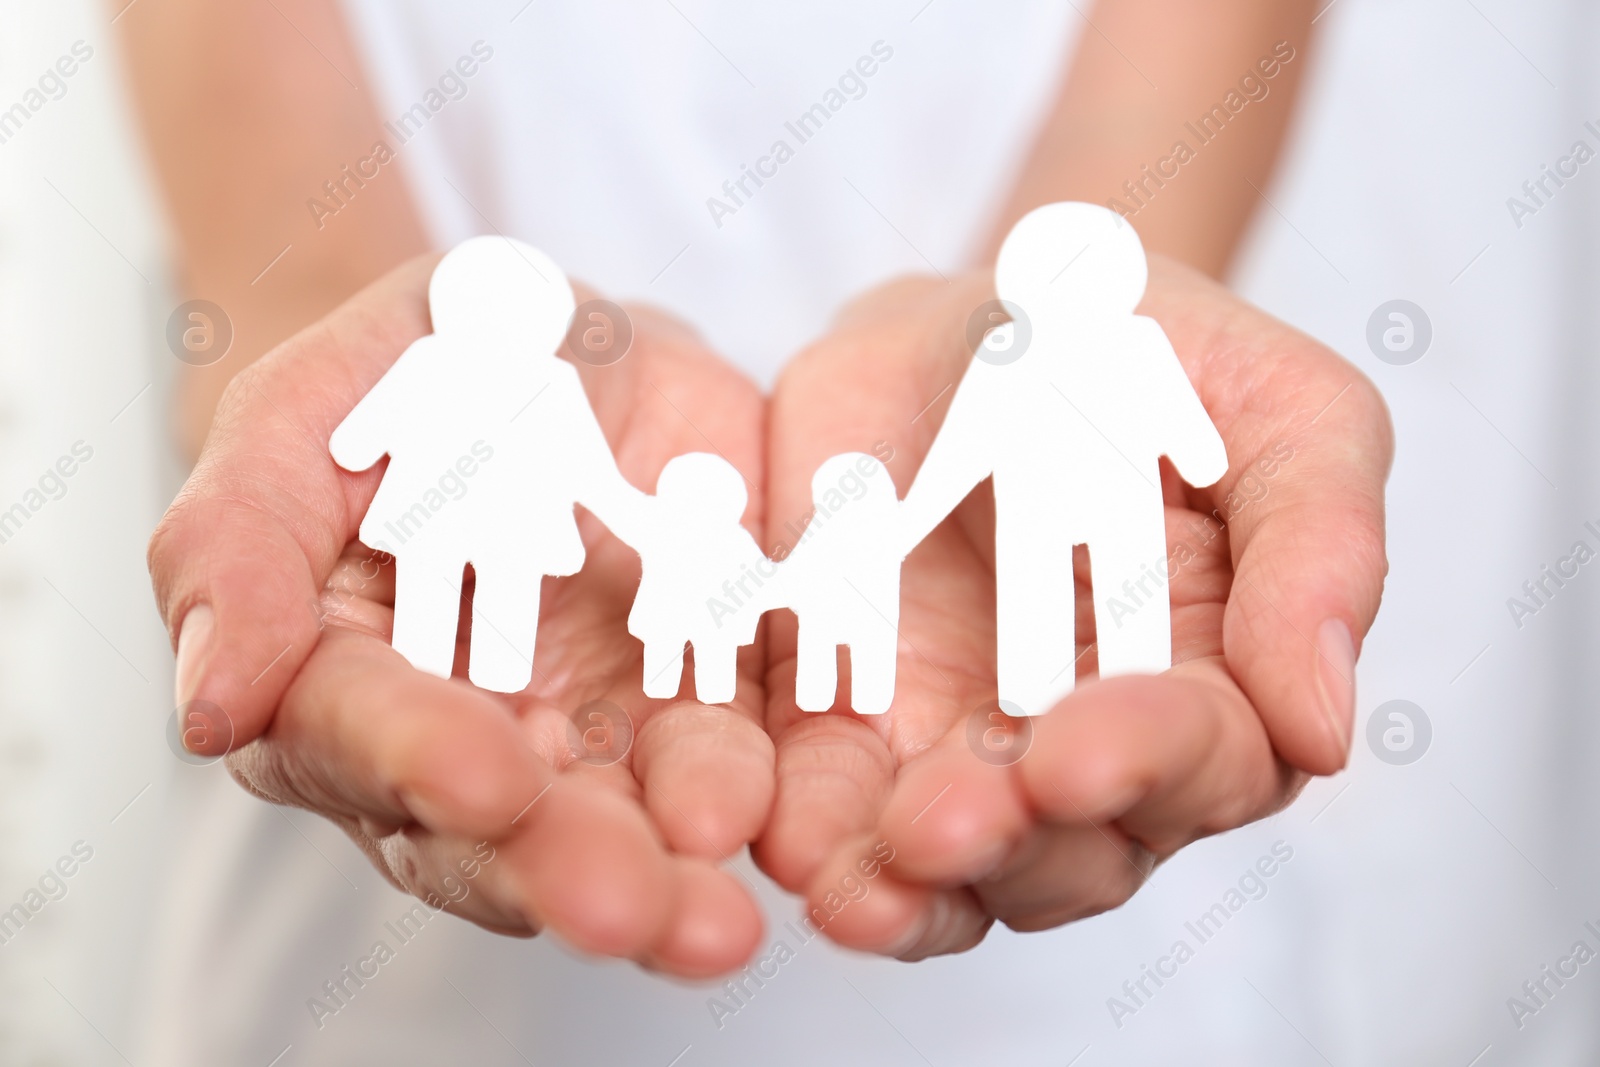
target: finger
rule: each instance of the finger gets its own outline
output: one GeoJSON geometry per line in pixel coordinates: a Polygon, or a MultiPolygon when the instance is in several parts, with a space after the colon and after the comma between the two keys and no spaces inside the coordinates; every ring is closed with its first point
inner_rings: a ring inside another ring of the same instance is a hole
{"type": "Polygon", "coordinates": [[[665,943],[672,918],[683,899],[684,880],[637,804],[603,784],[567,775],[551,785],[523,819],[530,823],[500,845],[515,876],[515,891],[522,910],[535,926],[546,928],[579,951],[604,956],[642,960],[657,946],[665,943]]]}
{"type": "MultiPolygon", "coordinates": [[[[972,683],[971,658],[981,659],[985,625],[992,632],[992,618],[967,607],[975,585],[959,567],[941,566],[951,552],[948,540],[923,551],[906,572],[906,589],[929,589],[930,613],[911,591],[899,625],[902,649],[897,668],[896,699],[889,713],[869,723],[846,714],[806,715],[793,703],[796,635],[793,616],[778,615],[770,629],[768,692],[786,695],[769,703],[766,722],[777,743],[777,793],[769,825],[755,851],[758,861],[783,886],[797,891],[809,882],[818,865],[847,838],[870,831],[889,796],[898,755],[923,750],[945,732],[952,717],[973,704],[964,698],[972,683]],[[950,617],[958,618],[955,640],[943,640],[950,617]]],[[[845,311],[835,334],[790,363],[771,403],[766,528],[779,556],[794,546],[814,514],[812,475],[826,458],[852,450],[881,457],[898,486],[907,486],[936,428],[932,415],[919,425],[918,414],[949,389],[971,352],[962,348],[961,326],[967,311],[955,315],[926,280],[913,280],[875,293],[871,312],[865,306],[845,311]],[[911,310],[908,316],[881,313],[884,306],[911,310]]]]}
{"type": "Polygon", "coordinates": [[[523,740],[516,720],[500,702],[460,682],[436,678],[410,668],[390,647],[371,637],[332,627],[293,682],[267,735],[230,757],[230,768],[249,788],[277,802],[290,803],[332,816],[401,825],[414,820],[440,833],[494,838],[509,832],[519,814],[556,776],[523,740]]]}
{"type": "Polygon", "coordinates": [[[1149,877],[1157,863],[1153,854],[1114,827],[1041,825],[1033,829],[1010,860],[999,870],[970,887],[986,912],[1018,932],[1043,930],[1105,912],[1124,904],[1149,877]]]}
{"type": "Polygon", "coordinates": [[[805,921],[845,947],[912,961],[939,954],[965,951],[980,942],[993,922],[966,888],[940,889],[913,882],[901,882],[894,874],[895,854],[869,835],[849,839],[820,864],[807,890],[805,921]]]}
{"type": "MultiPolygon", "coordinates": [[[[418,899],[429,911],[413,908],[409,915],[424,922],[440,909],[502,935],[528,937],[539,932],[530,917],[521,910],[511,868],[501,860],[502,852],[493,842],[437,834],[418,825],[378,838],[358,842],[397,886],[418,899]]],[[[403,919],[397,926],[405,933],[403,919]]]]}
{"type": "Polygon", "coordinates": [[[948,888],[977,880],[999,868],[1031,825],[1031,811],[1009,768],[980,761],[966,745],[964,723],[947,741],[902,767],[879,825],[880,834],[894,848],[896,877],[948,888]]]}
{"type": "Polygon", "coordinates": [[[1377,424],[1387,425],[1379,402],[1367,400],[1364,382],[1338,403],[1350,405],[1343,418],[1328,413],[1329,432],[1366,438],[1368,445],[1354,446],[1314,434],[1294,444],[1295,456],[1256,513],[1247,513],[1234,523],[1235,582],[1224,618],[1224,640],[1229,666],[1260,711],[1281,755],[1311,774],[1333,773],[1346,764],[1354,721],[1356,659],[1360,643],[1376,614],[1387,569],[1383,519],[1383,482],[1388,468],[1387,451],[1370,446],[1377,424]]]}
{"type": "Polygon", "coordinates": [[[680,887],[680,905],[669,924],[662,940],[650,950],[643,962],[649,967],[688,979],[708,978],[735,970],[752,956],[759,944],[763,929],[762,912],[736,876],[700,860],[677,856],[673,861],[680,887]]]}
{"type": "Polygon", "coordinates": [[[1157,677],[1117,677],[1086,685],[1036,722],[1032,746],[1015,768],[1031,807],[1057,823],[1087,825],[1112,823],[1160,856],[1166,855],[1200,837],[1230,829],[1267,814],[1285,802],[1298,779],[1275,755],[1261,722],[1216,660],[1191,661],[1157,677]]]}
{"type": "Polygon", "coordinates": [[[775,792],[773,743],[748,709],[760,699],[759,686],[751,679],[740,676],[741,695],[735,706],[709,706],[691,702],[675,704],[651,716],[641,729],[635,746],[633,769],[643,787],[646,807],[675,853],[725,861],[758,835],[766,821],[775,792]]]}
{"type": "Polygon", "coordinates": [[[667,855],[637,806],[602,784],[564,776],[550,784],[518,819],[510,837],[476,842],[414,827],[376,842],[381,864],[400,886],[434,907],[442,906],[496,932],[522,935],[548,930],[582,953],[652,962],[674,973],[725,966],[729,957],[759,933],[759,916],[750,934],[753,905],[746,899],[742,909],[716,877],[721,872],[689,870],[667,855]],[[704,930],[706,910],[717,907],[729,916],[729,930],[721,935],[704,930]],[[674,920],[682,902],[692,911],[682,922],[674,920]]]}
{"type": "Polygon", "coordinates": [[[341,473],[326,450],[330,432],[410,342],[427,330],[425,291],[431,260],[417,260],[391,273],[239,375],[227,390],[200,462],[151,539],[148,556],[157,601],[178,653],[177,702],[203,701],[220,708],[231,729],[185,732],[198,751],[216,755],[258,737],[294,673],[310,654],[319,634],[317,598],[376,487],[376,471],[359,477],[341,473]]]}
{"type": "Polygon", "coordinates": [[[752,851],[758,863],[779,885],[794,892],[802,892],[826,857],[838,849],[840,842],[870,832],[891,792],[895,763],[884,741],[862,722],[850,716],[829,714],[805,718],[776,738],[776,793],[768,825],[752,851]]]}
{"type": "Polygon", "coordinates": [[[1308,773],[1332,773],[1346,762],[1354,715],[1354,667],[1359,644],[1376,614],[1387,566],[1384,552],[1383,489],[1393,452],[1392,429],[1381,396],[1356,369],[1311,339],[1248,307],[1205,278],[1155,257],[1145,309],[1163,324],[1227,444],[1231,469],[1210,495],[1229,525],[1236,579],[1225,617],[1224,638],[1229,666],[1260,711],[1279,754],[1308,773]]]}

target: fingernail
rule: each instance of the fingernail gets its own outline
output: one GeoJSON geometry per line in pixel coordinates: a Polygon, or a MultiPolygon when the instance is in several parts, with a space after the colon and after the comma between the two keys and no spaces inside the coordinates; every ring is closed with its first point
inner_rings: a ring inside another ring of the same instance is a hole
{"type": "Polygon", "coordinates": [[[1317,635],[1318,662],[1322,707],[1343,755],[1348,755],[1354,712],[1356,649],[1350,630],[1341,619],[1332,618],[1322,622],[1317,635]]]}
{"type": "Polygon", "coordinates": [[[915,950],[922,948],[922,944],[930,932],[943,923],[949,910],[949,904],[943,893],[935,892],[921,916],[898,938],[882,950],[882,955],[905,960],[915,950]]]}
{"type": "Polygon", "coordinates": [[[175,698],[177,707],[181,707],[192,700],[200,682],[214,628],[214,612],[209,605],[199,604],[189,609],[180,626],[175,675],[175,698]]]}

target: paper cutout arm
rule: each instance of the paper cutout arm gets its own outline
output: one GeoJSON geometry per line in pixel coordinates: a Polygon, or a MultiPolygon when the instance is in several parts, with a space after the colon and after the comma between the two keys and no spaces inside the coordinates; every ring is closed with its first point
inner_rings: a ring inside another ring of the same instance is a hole
{"type": "Polygon", "coordinates": [[[650,514],[655,499],[624,479],[614,461],[601,466],[597,464],[595,470],[587,476],[586,487],[581,493],[577,502],[587,509],[621,541],[640,552],[651,536],[652,527],[659,521],[650,514]]]}
{"type": "Polygon", "coordinates": [[[947,414],[901,506],[898,521],[901,555],[907,555],[934,530],[978,484],[993,473],[993,459],[990,453],[992,400],[997,391],[991,388],[991,375],[1004,371],[974,359],[957,387],[947,414]]]}
{"type": "Polygon", "coordinates": [[[336,463],[345,470],[356,472],[370,468],[388,452],[407,415],[399,406],[404,397],[417,394],[410,381],[425,374],[429,351],[436,344],[432,335],[414,341],[335,429],[329,438],[329,450],[336,463]]]}
{"type": "Polygon", "coordinates": [[[1206,411],[1165,333],[1154,320],[1137,316],[1134,321],[1136,342],[1150,369],[1150,380],[1157,385],[1158,406],[1154,412],[1153,428],[1159,432],[1160,451],[1169,458],[1184,481],[1197,488],[1213,485],[1227,473],[1228,459],[1223,439],[1206,411]]]}
{"type": "Polygon", "coordinates": [[[576,501],[597,518],[618,538],[637,550],[641,547],[655,521],[649,513],[653,499],[624,479],[576,372],[564,376],[554,387],[564,392],[576,391],[569,408],[576,416],[564,448],[565,458],[576,492],[576,501]]]}

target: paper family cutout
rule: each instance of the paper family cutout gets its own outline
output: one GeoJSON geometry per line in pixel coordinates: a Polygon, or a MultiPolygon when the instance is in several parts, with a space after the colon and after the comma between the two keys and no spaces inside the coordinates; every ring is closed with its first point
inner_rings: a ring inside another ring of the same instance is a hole
{"type": "Polygon", "coordinates": [[[797,546],[781,561],[770,560],[739,522],[749,498],[742,475],[722,457],[694,452],[668,461],[651,496],[622,477],[573,365],[557,356],[576,308],[570,284],[553,260],[503,236],[470,238],[441,259],[428,288],[434,333],[413,343],[332,434],[329,449],[341,468],[364,471],[388,454],[389,466],[359,529],[362,541],[397,558],[393,646],[417,668],[447,678],[453,663],[465,566],[476,573],[468,677],[483,689],[518,693],[532,681],[541,578],[574,574],[585,561],[573,507],[580,504],[641,556],[641,579],[627,629],[644,644],[643,690],[652,699],[678,695],[686,647],[693,648],[696,699],[723,704],[735,697],[737,649],[753,642],[763,613],[787,607],[798,617],[796,703],[805,711],[827,711],[837,702],[837,648],[849,648],[852,709],[867,715],[888,711],[896,688],[901,566],[907,555],[983,480],[994,479],[998,698],[1011,714],[1041,715],[1072,689],[1075,678],[1073,545],[1088,545],[1101,676],[1162,671],[1171,665],[1170,601],[1159,458],[1165,454],[1190,485],[1209,486],[1227,471],[1226,450],[1159,325],[1133,313],[1148,280],[1144,250],[1132,227],[1108,209],[1076,202],[1041,206],[1018,222],[1001,247],[995,274],[997,292],[1012,319],[987,331],[957,388],[942,426],[903,502],[879,459],[855,452],[828,458],[813,475],[814,513],[797,546]]]}

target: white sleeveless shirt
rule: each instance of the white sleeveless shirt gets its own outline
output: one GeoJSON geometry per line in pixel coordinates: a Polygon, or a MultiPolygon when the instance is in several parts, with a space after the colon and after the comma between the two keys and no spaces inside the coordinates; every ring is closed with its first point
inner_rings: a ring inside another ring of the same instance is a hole
{"type": "MultiPolygon", "coordinates": [[[[1054,98],[1079,20],[1068,5],[1021,0],[998,19],[990,7],[939,0],[870,5],[838,0],[753,5],[717,0],[650,2],[347,0],[344,5],[398,165],[435,245],[444,249],[474,234],[504,232],[546,251],[571,275],[618,301],[650,301],[686,318],[718,351],[764,386],[851,296],[903,272],[950,273],[967,265],[988,232],[1054,98]]],[[[800,908],[743,858],[737,866],[760,889],[768,918],[763,957],[782,939],[796,958],[742,1006],[714,987],[679,985],[625,964],[578,961],[546,937],[531,943],[490,935],[454,918],[432,921],[333,1017],[313,1018],[306,1005],[413,903],[384,884],[331,825],[297,812],[285,818],[226,782],[189,808],[206,811],[205,850],[182,878],[185,920],[166,953],[165,1000],[198,982],[230,1027],[198,1028],[158,1005],[150,1027],[153,1062],[239,1062],[246,1050],[303,1064],[460,1062],[466,1049],[479,1062],[597,1063],[812,1063],[829,1050],[856,1050],[857,1062],[921,1064],[920,1056],[850,988],[894,1014],[965,1000],[979,1015],[1051,983],[1001,981],[993,952],[917,967],[846,953],[819,937],[802,943],[788,926],[800,908]],[[202,971],[225,965],[227,980],[206,984],[202,971]],[[711,998],[739,1009],[732,1015],[712,1011],[711,998]]],[[[956,1012],[914,1038],[970,1064],[1007,1047],[1060,1051],[1048,1012],[1034,1011],[1039,1030],[1000,1044],[956,1012]]]]}
{"type": "Polygon", "coordinates": [[[868,5],[840,0],[750,5],[719,0],[669,3],[469,0],[447,5],[411,0],[349,0],[346,6],[397,157],[434,243],[445,248],[473,234],[500,231],[544,249],[572,275],[616,299],[655,302],[686,318],[725,356],[764,383],[808,339],[822,331],[839,304],[876,282],[907,271],[948,273],[967,264],[990,227],[1055,93],[1076,18],[1069,7],[1033,0],[1011,5],[1002,19],[985,6],[940,0],[868,5]]]}
{"type": "MultiPolygon", "coordinates": [[[[173,870],[142,1017],[153,1037],[140,1064],[311,1063],[979,1064],[1244,1063],[1597,1062],[1595,978],[1578,978],[1523,1028],[1504,1009],[1523,981],[1568,951],[1600,896],[1600,858],[1580,844],[1600,836],[1594,717],[1600,586],[1573,583],[1523,631],[1506,616],[1505,599],[1595,516],[1592,347],[1600,186],[1582,178],[1521,229],[1507,217],[1504,200],[1594,117],[1593,4],[1552,0],[1464,15],[1454,6],[1352,0],[1329,7],[1298,128],[1238,280],[1247,297],[1337,346],[1386,391],[1401,437],[1390,497],[1392,577],[1362,661],[1356,750],[1346,776],[1314,783],[1288,812],[1180,851],[1128,905],[1096,919],[1025,937],[997,929],[973,952],[914,965],[850,956],[786,928],[796,906],[741,861],[769,907],[765,947],[784,939],[794,955],[729,1017],[710,1014],[721,989],[671,983],[623,963],[581,963],[551,941],[502,939],[450,918],[432,921],[320,1028],[305,1006],[409,907],[325,820],[259,804],[217,770],[203,795],[178,797],[193,852],[173,870]],[[1374,308],[1397,296],[1424,303],[1437,328],[1434,351],[1412,367],[1380,363],[1363,333],[1374,308]],[[1415,700],[1435,716],[1437,750],[1410,768],[1379,762],[1366,733],[1391,698],[1415,700]],[[1204,943],[1188,929],[1220,904],[1240,912],[1204,943]],[[1200,953],[1171,977],[1176,939],[1200,953]]],[[[980,238],[1044,108],[1078,17],[1068,7],[931,0],[739,5],[722,0],[393,2],[345,0],[405,173],[438,244],[497,228],[543,247],[578,276],[620,298],[643,296],[687,316],[728,356],[764,381],[847,295],[895,271],[955,268],[980,238]],[[839,79],[865,56],[864,91],[839,79]]]]}

